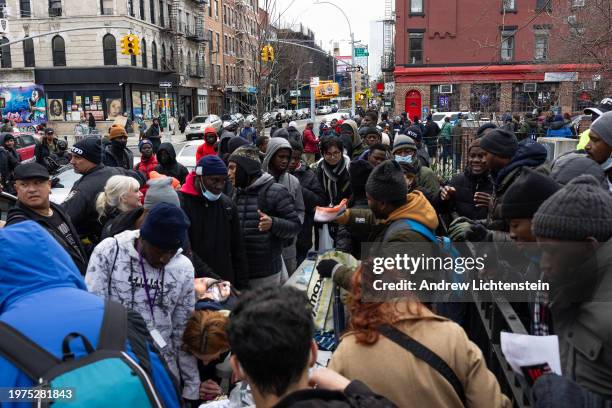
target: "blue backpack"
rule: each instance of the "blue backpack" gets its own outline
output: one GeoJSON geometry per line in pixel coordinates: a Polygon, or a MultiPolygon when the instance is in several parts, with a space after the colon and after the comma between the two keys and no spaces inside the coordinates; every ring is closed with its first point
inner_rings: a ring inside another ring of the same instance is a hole
{"type": "Polygon", "coordinates": [[[76,332],[70,333],[63,339],[62,346],[63,356],[61,360],[41,347],[7,324],[0,322],[0,353],[38,384],[38,388],[45,390],[56,390],[60,392],[59,398],[55,400],[38,400],[40,406],[75,408],[85,407],[92,408],[113,406],[122,407],[164,407],[163,403],[146,371],[132,358],[124,350],[126,344],[128,320],[126,309],[121,304],[106,301],[98,344],[95,350],[87,338],[76,332]],[[88,354],[76,360],[69,344],[76,339],[81,340],[88,354]]]}

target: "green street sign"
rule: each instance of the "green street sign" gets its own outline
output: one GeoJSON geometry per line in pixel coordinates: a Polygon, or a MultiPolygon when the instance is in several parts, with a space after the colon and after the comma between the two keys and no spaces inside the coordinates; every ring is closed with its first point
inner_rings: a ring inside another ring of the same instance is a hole
{"type": "Polygon", "coordinates": [[[355,57],[368,57],[369,55],[369,53],[367,49],[365,48],[355,48],[355,57]]]}

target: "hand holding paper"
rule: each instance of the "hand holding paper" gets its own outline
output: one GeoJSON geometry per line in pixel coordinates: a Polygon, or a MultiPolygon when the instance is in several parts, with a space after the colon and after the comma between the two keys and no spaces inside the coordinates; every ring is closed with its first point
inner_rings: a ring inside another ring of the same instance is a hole
{"type": "Polygon", "coordinates": [[[347,199],[343,199],[339,204],[333,207],[316,207],[314,219],[315,222],[327,223],[331,222],[335,220],[339,217],[346,211],[347,203],[347,199]]]}

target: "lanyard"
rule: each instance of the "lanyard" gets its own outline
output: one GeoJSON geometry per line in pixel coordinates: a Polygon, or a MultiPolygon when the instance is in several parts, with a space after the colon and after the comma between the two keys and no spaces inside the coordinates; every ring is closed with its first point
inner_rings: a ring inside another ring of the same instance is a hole
{"type": "MultiPolygon", "coordinates": [[[[149,306],[150,312],[152,319],[155,324],[155,317],[153,309],[160,285],[159,282],[156,288],[152,300],[150,294],[150,289],[149,287],[142,255],[139,251],[139,262],[143,276],[143,287],[145,291],[147,298],[147,302],[149,306]]],[[[163,274],[163,267],[160,273],[163,274]]]]}

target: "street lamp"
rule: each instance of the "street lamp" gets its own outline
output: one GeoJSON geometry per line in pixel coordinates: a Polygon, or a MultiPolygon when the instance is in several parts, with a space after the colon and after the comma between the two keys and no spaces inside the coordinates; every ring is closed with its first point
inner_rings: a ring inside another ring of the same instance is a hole
{"type": "Polygon", "coordinates": [[[312,61],[309,61],[302,63],[298,68],[296,75],[296,110],[299,109],[299,93],[300,95],[299,87],[299,83],[300,71],[303,66],[309,64],[313,64],[313,62],[312,61]]]}
{"type": "MultiPolygon", "coordinates": [[[[342,8],[332,2],[315,0],[314,4],[328,4],[338,9],[342,13],[346,20],[349,28],[351,41],[351,61],[352,67],[355,67],[355,45],[354,34],[348,17],[342,8]]],[[[356,88],[355,79],[355,72],[351,72],[351,108],[352,116],[356,115],[355,114],[355,86],[356,88]]]]}

